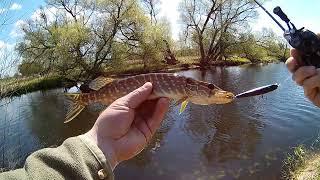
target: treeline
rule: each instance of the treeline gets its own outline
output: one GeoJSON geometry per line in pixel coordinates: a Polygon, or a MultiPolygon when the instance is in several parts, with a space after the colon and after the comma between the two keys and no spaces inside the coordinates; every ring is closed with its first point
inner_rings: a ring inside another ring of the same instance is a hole
{"type": "Polygon", "coordinates": [[[18,44],[16,49],[23,59],[18,69],[22,75],[53,73],[75,80],[91,79],[109,69],[124,69],[133,64],[139,64],[144,70],[164,63],[170,51],[179,56],[196,56],[200,65],[207,66],[217,61],[225,61],[232,57],[248,58],[252,63],[267,59],[284,59],[287,55],[287,45],[270,30],[264,30],[259,33],[253,33],[250,29],[249,22],[257,17],[256,6],[251,0],[219,0],[215,1],[203,0],[182,0],[179,7],[181,28],[180,36],[178,41],[173,40],[168,20],[159,17],[160,5],[160,0],[113,0],[103,1],[97,0],[93,1],[81,0],[48,0],[46,6],[42,8],[34,18],[29,20],[27,24],[22,28],[25,34],[22,41],[18,44]]]}

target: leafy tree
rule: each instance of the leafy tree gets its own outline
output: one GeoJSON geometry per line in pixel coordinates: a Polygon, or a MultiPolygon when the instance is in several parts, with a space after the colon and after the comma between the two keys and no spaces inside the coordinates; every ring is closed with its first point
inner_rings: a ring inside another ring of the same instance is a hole
{"type": "Polygon", "coordinates": [[[170,38],[168,24],[161,22],[156,24],[152,24],[144,12],[140,3],[136,0],[121,0],[99,1],[73,0],[68,1],[62,0],[49,0],[47,6],[42,11],[38,19],[29,22],[27,27],[23,29],[25,33],[24,39],[19,45],[17,49],[25,61],[37,62],[43,66],[47,72],[52,71],[57,72],[72,79],[82,78],[85,79],[91,79],[102,73],[106,67],[110,66],[121,65],[126,61],[137,57],[142,60],[146,69],[148,64],[159,61],[161,52],[160,41],[162,42],[163,38],[170,38]],[[50,14],[44,10],[51,8],[56,10],[50,14]]]}
{"type": "Polygon", "coordinates": [[[280,37],[275,34],[272,30],[273,29],[268,29],[264,28],[261,32],[256,35],[258,40],[257,41],[258,44],[266,49],[268,53],[268,56],[272,57],[278,60],[282,60],[283,61],[289,57],[289,46],[288,44],[283,37],[280,37]]]}
{"type": "Polygon", "coordinates": [[[264,29],[260,32],[248,32],[242,33],[236,41],[239,42],[230,49],[230,54],[237,55],[241,55],[245,57],[254,63],[262,61],[266,59],[281,60],[287,59],[289,54],[289,49],[286,42],[283,39],[283,37],[279,37],[270,29],[264,29]]]}
{"type": "Polygon", "coordinates": [[[267,51],[261,46],[257,44],[257,40],[255,36],[252,34],[248,33],[246,34],[242,34],[241,38],[239,39],[242,39],[242,43],[239,46],[240,50],[239,53],[243,55],[252,62],[255,63],[259,62],[260,61],[267,56],[267,51]]]}
{"type": "Polygon", "coordinates": [[[22,62],[18,67],[18,69],[19,73],[23,76],[29,76],[39,74],[42,72],[42,68],[40,64],[26,62],[22,62]]]}
{"type": "Polygon", "coordinates": [[[183,0],[180,6],[181,18],[184,23],[185,21],[185,35],[190,38],[196,45],[199,51],[200,57],[200,62],[202,65],[206,65],[220,57],[220,59],[224,56],[226,51],[234,42],[228,42],[236,37],[240,32],[244,31],[247,21],[255,16],[255,5],[253,1],[247,0],[217,0],[213,1],[209,0],[183,0]]]}

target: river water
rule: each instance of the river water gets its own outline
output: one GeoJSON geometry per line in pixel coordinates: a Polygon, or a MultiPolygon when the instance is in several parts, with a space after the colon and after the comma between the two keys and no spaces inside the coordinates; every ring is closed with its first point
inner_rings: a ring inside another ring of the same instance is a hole
{"type": "MultiPolygon", "coordinates": [[[[278,179],[281,171],[282,162],[288,152],[292,152],[292,147],[302,144],[313,148],[319,136],[320,119],[320,110],[314,106],[304,97],[302,88],[296,86],[289,76],[284,64],[272,64],[264,66],[251,66],[220,68],[202,72],[195,70],[180,72],[180,74],[213,83],[226,90],[238,93],[260,86],[276,83],[281,83],[280,89],[262,97],[255,97],[238,100],[228,105],[199,106],[190,104],[182,115],[179,115],[179,107],[172,106],[163,124],[148,147],[137,157],[119,165],[115,171],[116,179],[135,179],[139,180],[176,179],[186,180],[203,179],[278,179]]],[[[6,169],[21,167],[29,154],[41,148],[48,147],[54,147],[62,143],[66,138],[86,132],[93,124],[98,114],[94,108],[87,108],[79,117],[68,124],[63,124],[67,103],[61,94],[62,90],[58,89],[44,92],[35,92],[13,99],[11,103],[0,107],[0,151],[1,159],[0,167],[6,169]]]]}

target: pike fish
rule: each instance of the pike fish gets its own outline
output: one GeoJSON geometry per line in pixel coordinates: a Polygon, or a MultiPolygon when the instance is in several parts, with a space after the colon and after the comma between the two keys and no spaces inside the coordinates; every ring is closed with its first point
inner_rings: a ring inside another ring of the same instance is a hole
{"type": "Polygon", "coordinates": [[[147,82],[151,82],[153,85],[153,91],[150,99],[154,99],[164,97],[175,100],[177,105],[181,104],[180,114],[184,111],[187,106],[188,102],[200,105],[222,104],[226,104],[231,102],[235,99],[235,95],[231,92],[225,91],[213,84],[201,81],[171,73],[152,73],[148,74],[145,74],[133,76],[127,78],[114,80],[106,77],[100,77],[92,81],[88,86],[94,91],[90,93],[67,93],[66,95],[72,102],[69,110],[65,119],[65,123],[69,122],[79,115],[86,106],[93,103],[100,103],[106,105],[110,104],[117,99],[127,94],[140,87],[147,82]]]}

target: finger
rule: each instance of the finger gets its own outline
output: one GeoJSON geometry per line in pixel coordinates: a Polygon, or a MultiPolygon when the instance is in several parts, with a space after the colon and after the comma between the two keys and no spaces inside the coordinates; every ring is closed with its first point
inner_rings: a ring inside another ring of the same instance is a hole
{"type": "Polygon", "coordinates": [[[169,106],[169,99],[167,98],[160,98],[156,104],[155,110],[151,118],[147,120],[148,125],[153,135],[155,133],[158,128],[159,128],[161,123],[164,118],[165,115],[168,110],[169,106]]]}
{"type": "Polygon", "coordinates": [[[318,71],[317,75],[311,77],[307,79],[303,82],[303,86],[305,91],[306,96],[307,95],[311,94],[314,89],[320,87],[320,75],[318,71]]]}
{"type": "Polygon", "coordinates": [[[304,87],[305,96],[314,104],[319,107],[320,107],[320,94],[319,89],[318,87],[311,89],[307,88],[309,87],[304,87]]]}
{"type": "Polygon", "coordinates": [[[303,87],[304,89],[304,95],[309,99],[312,101],[314,98],[316,92],[316,88],[310,88],[305,86],[303,87]]]}
{"type": "Polygon", "coordinates": [[[301,53],[296,49],[291,49],[290,53],[292,57],[296,60],[296,63],[298,67],[301,66],[303,66],[301,58],[301,53]]]}
{"type": "Polygon", "coordinates": [[[152,133],[148,125],[146,120],[142,117],[138,118],[134,121],[134,123],[135,125],[145,137],[147,143],[152,137],[152,133]]]}
{"type": "Polygon", "coordinates": [[[313,66],[306,66],[299,68],[294,74],[293,76],[294,82],[295,80],[297,84],[302,85],[304,80],[305,80],[310,77],[316,75],[317,72],[315,67],[313,66]]]}
{"type": "Polygon", "coordinates": [[[152,90],[152,84],[149,82],[147,82],[141,87],[135,90],[124,97],[123,97],[127,103],[128,107],[133,109],[137,107],[143,102],[148,99],[148,98],[151,94],[152,90]]]}
{"type": "Polygon", "coordinates": [[[286,65],[288,69],[291,73],[294,73],[298,67],[298,65],[297,60],[292,57],[291,57],[286,61],[286,65]]]}
{"type": "Polygon", "coordinates": [[[292,57],[298,59],[300,56],[300,54],[298,50],[293,48],[293,49],[290,50],[290,53],[292,57]]]}

